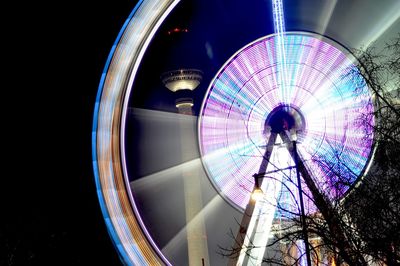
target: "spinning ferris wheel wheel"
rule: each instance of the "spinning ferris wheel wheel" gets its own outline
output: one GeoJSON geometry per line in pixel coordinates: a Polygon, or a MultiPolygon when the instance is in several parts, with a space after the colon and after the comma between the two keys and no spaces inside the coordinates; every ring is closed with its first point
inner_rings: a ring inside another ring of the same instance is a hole
{"type": "MultiPolygon", "coordinates": [[[[373,132],[359,124],[360,115],[373,113],[373,105],[370,93],[365,81],[357,72],[356,60],[345,47],[331,39],[315,33],[296,31],[286,32],[279,6],[274,11],[275,33],[258,38],[239,49],[227,60],[211,80],[205,92],[197,121],[197,135],[199,151],[207,182],[232,209],[244,217],[251,211],[251,218],[243,218],[245,231],[239,229],[240,244],[246,245],[246,238],[242,235],[251,234],[251,243],[264,246],[277,219],[288,218],[299,206],[299,197],[304,194],[303,211],[307,214],[316,213],[315,193],[308,183],[312,182],[320,193],[332,200],[341,200],[357,183],[368,169],[373,152],[373,132]],[[262,190],[262,200],[252,201],[251,196],[255,189],[262,190]],[[291,192],[297,190],[301,187],[299,195],[291,192]]],[[[122,258],[127,264],[142,265],[170,264],[168,252],[155,240],[151,231],[155,224],[148,225],[151,215],[144,217],[140,201],[131,190],[135,191],[135,181],[130,180],[129,160],[125,156],[128,136],[126,132],[129,109],[129,98],[143,56],[158,28],[179,1],[150,1],[140,4],[133,12],[116,43],[106,67],[99,88],[93,130],[93,159],[99,199],[110,234],[122,258]]],[[[257,250],[248,257],[244,255],[235,259],[234,264],[260,263],[265,250],[257,250]]],[[[176,103],[189,108],[194,104],[189,98],[176,103]]],[[[201,73],[191,69],[191,74],[196,76],[196,87],[201,80],[201,73]]],[[[157,204],[162,205],[175,196],[171,195],[157,204]]],[[[188,234],[190,226],[188,222],[183,231],[188,234]]],[[[370,115],[369,123],[374,124],[374,118],[370,115]]]]}
{"type": "Polygon", "coordinates": [[[203,103],[199,126],[199,134],[202,158],[209,177],[222,196],[233,206],[247,213],[263,213],[263,218],[257,217],[260,228],[249,228],[250,220],[242,222],[242,228],[264,232],[259,237],[248,239],[243,232],[239,239],[251,241],[254,246],[266,246],[269,233],[265,228],[271,228],[274,219],[279,217],[278,205],[287,204],[284,208],[288,214],[297,208],[298,196],[288,192],[298,190],[295,171],[301,171],[303,189],[308,196],[304,204],[307,214],[315,212],[314,200],[307,181],[312,181],[324,195],[336,200],[341,198],[352,187],[368,166],[373,144],[372,132],[368,132],[369,139],[365,139],[365,128],[359,126],[360,114],[372,113],[372,103],[368,88],[355,69],[354,61],[343,47],[333,41],[314,34],[298,32],[288,32],[283,36],[285,67],[276,55],[278,35],[272,35],[257,40],[238,51],[219,71],[210,86],[203,103]],[[255,185],[263,190],[264,204],[248,204],[255,185]],[[346,168],[346,175],[339,171],[344,164],[346,168]],[[293,170],[296,164],[301,164],[300,169],[293,170]],[[296,162],[295,156],[299,157],[300,162],[296,162]]]}
{"type": "MultiPolygon", "coordinates": [[[[337,161],[344,161],[354,174],[348,184],[355,182],[355,178],[361,175],[368,162],[372,145],[372,137],[368,140],[363,139],[365,132],[356,124],[360,114],[371,112],[372,104],[367,86],[360,78],[354,70],[355,66],[342,47],[330,40],[314,34],[295,32],[285,34],[286,68],[287,83],[282,86],[279,82],[279,63],[275,53],[277,35],[268,36],[254,42],[243,48],[224,65],[211,84],[203,104],[199,127],[200,144],[205,166],[216,186],[234,206],[244,209],[249,199],[254,181],[252,176],[261,164],[269,138],[276,139],[279,134],[282,141],[295,131],[299,142],[298,152],[314,179],[328,186],[327,182],[330,178],[330,171],[317,163],[323,159],[333,163],[337,161]],[[288,136],[280,133],[289,132],[288,136]]],[[[339,193],[344,194],[350,187],[343,185],[339,193]]]]}

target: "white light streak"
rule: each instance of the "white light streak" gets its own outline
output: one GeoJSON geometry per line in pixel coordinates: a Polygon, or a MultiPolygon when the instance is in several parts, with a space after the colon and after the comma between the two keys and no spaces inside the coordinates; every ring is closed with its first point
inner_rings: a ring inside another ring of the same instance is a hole
{"type": "Polygon", "coordinates": [[[214,210],[218,208],[221,203],[223,203],[223,201],[219,195],[218,194],[213,197],[213,199],[209,201],[197,215],[178,232],[162,249],[163,254],[167,255],[176,252],[176,247],[178,247],[183,243],[186,241],[186,231],[190,226],[194,226],[195,224],[199,223],[201,219],[210,215],[214,210]]]}
{"type": "Polygon", "coordinates": [[[318,22],[319,28],[317,31],[324,35],[331,19],[334,11],[337,4],[337,0],[328,0],[330,1],[326,1],[326,6],[322,11],[320,17],[321,18],[319,24],[318,22]]]}
{"type": "Polygon", "coordinates": [[[199,158],[192,160],[158,172],[140,178],[130,183],[132,190],[140,192],[141,191],[151,191],[155,187],[161,187],[167,183],[171,182],[173,178],[174,179],[180,179],[182,171],[193,171],[201,167],[201,162],[199,158]]]}
{"type": "Polygon", "coordinates": [[[393,25],[397,23],[398,25],[398,20],[400,20],[400,1],[397,1],[395,5],[391,8],[390,8],[385,16],[380,18],[380,20],[375,23],[373,28],[369,30],[367,35],[360,44],[361,44],[361,46],[366,48],[373,44],[376,41],[393,25]]]}
{"type": "Polygon", "coordinates": [[[170,264],[159,250],[151,238],[137,213],[130,195],[123,188],[127,182],[125,161],[121,162],[120,145],[123,141],[124,123],[120,124],[121,110],[123,118],[126,113],[126,107],[123,95],[130,95],[129,91],[144,53],[157,29],[179,1],[167,0],[151,0],[138,3],[138,8],[126,22],[112,49],[100,82],[98,96],[96,100],[93,131],[93,162],[99,199],[107,226],[121,257],[126,264],[141,265],[153,265],[170,264]],[[125,169],[120,169],[122,164],[125,169]]]}
{"type": "Polygon", "coordinates": [[[277,39],[277,47],[276,45],[277,52],[277,56],[278,78],[280,86],[280,100],[284,103],[289,103],[289,93],[287,90],[287,85],[286,57],[284,39],[284,35],[286,31],[285,27],[283,5],[282,0],[272,0],[273,6],[274,30],[277,36],[276,41],[277,39]]]}

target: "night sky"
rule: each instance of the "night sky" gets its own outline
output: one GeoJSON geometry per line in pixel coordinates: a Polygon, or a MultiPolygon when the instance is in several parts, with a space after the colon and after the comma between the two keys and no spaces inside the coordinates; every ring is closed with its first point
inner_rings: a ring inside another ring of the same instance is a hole
{"type": "Polygon", "coordinates": [[[16,7],[19,12],[9,21],[10,25],[18,21],[6,44],[8,48],[5,57],[11,61],[2,62],[10,68],[3,77],[9,80],[9,95],[2,97],[3,101],[8,103],[4,111],[3,128],[6,135],[3,152],[3,173],[1,177],[0,207],[2,211],[0,226],[0,265],[122,265],[106,230],[97,197],[92,167],[91,146],[91,134],[93,113],[98,84],[109,52],[125,20],[135,5],[135,1],[122,0],[117,3],[110,1],[65,1],[45,5],[37,3],[16,7]]]}
{"type": "MultiPolygon", "coordinates": [[[[5,54],[7,70],[3,75],[9,85],[1,87],[12,94],[3,97],[3,130],[6,136],[3,140],[4,169],[1,178],[0,206],[2,211],[0,222],[0,265],[122,265],[108,235],[97,198],[92,167],[91,136],[94,105],[100,77],[110,50],[124,22],[134,7],[136,1],[74,1],[61,3],[24,5],[8,24],[23,25],[13,27],[6,42],[5,54]]],[[[269,1],[254,1],[260,8],[237,9],[238,1],[214,1],[211,9],[202,1],[196,7],[187,3],[186,9],[190,11],[183,17],[164,26],[163,30],[176,25],[204,34],[190,37],[208,41],[208,46],[203,42],[195,43],[182,52],[190,54],[197,50],[203,51],[189,62],[191,67],[209,67],[204,79],[209,82],[212,76],[231,55],[246,44],[273,31],[270,19],[262,14],[271,14],[269,1]],[[200,24],[188,21],[195,7],[208,12],[210,20],[200,24]],[[205,56],[207,47],[213,47],[213,57],[205,56]],[[255,20],[247,20],[249,12],[255,20]],[[208,58],[203,63],[199,58],[208,58]],[[193,65],[196,61],[200,66],[193,65]]],[[[372,0],[362,6],[356,1],[339,1],[325,34],[346,45],[357,47],[377,33],[396,1],[386,0],[376,9],[372,0]]],[[[288,30],[305,30],[319,32],[324,16],[325,1],[304,0],[300,6],[289,0],[285,13],[288,30]]],[[[173,98],[165,88],[161,94],[140,94],[133,106],[171,112],[173,98]]],[[[151,81],[139,81],[138,86],[161,88],[160,79],[155,78],[151,81]]],[[[155,77],[161,72],[174,68],[174,64],[156,64],[155,77]]],[[[162,50],[148,50],[152,57],[157,57],[162,50]]],[[[185,65],[186,56],[176,61],[178,67],[185,65]]],[[[173,51],[170,55],[162,55],[169,61],[177,51],[173,51]]],[[[204,84],[197,97],[205,91],[207,84],[204,84]]],[[[395,25],[386,32],[399,31],[395,25]]],[[[148,65],[155,61],[148,57],[148,65]]]]}

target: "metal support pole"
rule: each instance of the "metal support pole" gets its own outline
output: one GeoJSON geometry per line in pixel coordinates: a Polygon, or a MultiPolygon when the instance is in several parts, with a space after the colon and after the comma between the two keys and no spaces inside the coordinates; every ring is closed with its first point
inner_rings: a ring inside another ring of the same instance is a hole
{"type": "Polygon", "coordinates": [[[301,183],[300,173],[298,165],[298,159],[299,161],[297,150],[297,146],[296,141],[292,141],[293,144],[294,160],[296,168],[297,180],[298,183],[299,197],[301,212],[301,220],[302,226],[303,236],[305,247],[306,257],[308,266],[311,266],[311,260],[309,244],[308,238],[307,227],[305,217],[305,213],[304,206],[301,183]]]}

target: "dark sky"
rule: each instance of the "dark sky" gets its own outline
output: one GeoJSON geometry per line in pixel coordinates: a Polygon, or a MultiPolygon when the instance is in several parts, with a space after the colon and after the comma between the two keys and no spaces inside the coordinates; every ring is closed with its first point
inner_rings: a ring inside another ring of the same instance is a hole
{"type": "Polygon", "coordinates": [[[135,5],[135,1],[121,0],[116,3],[112,1],[63,1],[48,5],[38,3],[14,7],[19,10],[8,24],[19,23],[10,30],[5,57],[11,60],[2,63],[9,67],[4,77],[8,81],[11,95],[3,96],[3,101],[8,102],[4,109],[3,128],[6,135],[3,152],[3,173],[1,177],[0,207],[2,211],[0,226],[0,265],[120,265],[120,261],[108,235],[98,202],[91,163],[91,133],[94,104],[100,77],[109,52],[123,23],[135,5]]]}

